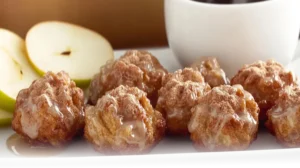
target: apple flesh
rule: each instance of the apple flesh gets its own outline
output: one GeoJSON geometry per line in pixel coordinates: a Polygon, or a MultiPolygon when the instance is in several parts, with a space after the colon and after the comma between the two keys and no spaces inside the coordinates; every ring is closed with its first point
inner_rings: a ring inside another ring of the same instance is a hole
{"type": "Polygon", "coordinates": [[[0,127],[2,126],[6,126],[10,125],[12,120],[13,114],[10,112],[5,111],[5,110],[0,109],[0,127]]]}
{"type": "Polygon", "coordinates": [[[39,77],[38,76],[30,65],[27,58],[25,44],[24,40],[14,33],[8,30],[4,29],[0,29],[0,79],[1,77],[0,86],[0,108],[10,112],[14,110],[15,101],[18,93],[21,89],[28,88],[33,81],[39,77]]]}
{"type": "Polygon", "coordinates": [[[114,58],[113,50],[109,42],[99,34],[89,29],[68,23],[56,21],[49,21],[45,22],[42,22],[32,27],[26,35],[26,44],[29,58],[31,63],[37,72],[41,75],[45,74],[48,71],[58,72],[62,70],[66,71],[79,87],[83,87],[87,86],[94,75],[99,71],[100,67],[108,61],[114,58]]]}

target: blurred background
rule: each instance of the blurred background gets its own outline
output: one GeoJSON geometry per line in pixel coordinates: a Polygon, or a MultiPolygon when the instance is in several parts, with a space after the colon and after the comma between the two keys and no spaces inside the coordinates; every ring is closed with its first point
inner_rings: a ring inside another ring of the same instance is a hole
{"type": "Polygon", "coordinates": [[[98,32],[108,39],[115,49],[139,47],[153,47],[166,46],[167,42],[164,21],[163,0],[0,0],[0,27],[12,30],[24,38],[30,27],[39,22],[49,20],[57,20],[69,22],[89,28],[98,32]]]}

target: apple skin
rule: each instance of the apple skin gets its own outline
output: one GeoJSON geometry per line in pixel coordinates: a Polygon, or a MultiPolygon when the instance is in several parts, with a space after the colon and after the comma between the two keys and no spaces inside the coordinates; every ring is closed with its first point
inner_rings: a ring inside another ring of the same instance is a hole
{"type": "Polygon", "coordinates": [[[12,119],[13,118],[3,118],[5,119],[0,119],[0,127],[5,127],[6,126],[7,127],[11,125],[12,119]]]}
{"type": "Polygon", "coordinates": [[[86,80],[78,80],[74,79],[74,82],[77,84],[75,85],[81,88],[85,88],[89,87],[91,80],[92,79],[86,80]]]}
{"type": "Polygon", "coordinates": [[[5,94],[0,90],[0,106],[2,109],[7,111],[13,113],[15,105],[15,100],[5,94]]]}
{"type": "Polygon", "coordinates": [[[0,127],[2,127],[11,125],[12,117],[13,119],[13,114],[10,112],[5,111],[7,110],[0,109],[0,127]]]}

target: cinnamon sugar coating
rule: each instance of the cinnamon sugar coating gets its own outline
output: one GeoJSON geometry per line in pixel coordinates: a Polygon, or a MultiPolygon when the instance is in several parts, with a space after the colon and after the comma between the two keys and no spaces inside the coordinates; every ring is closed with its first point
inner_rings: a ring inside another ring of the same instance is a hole
{"type": "Polygon", "coordinates": [[[85,120],[86,124],[85,129],[85,136],[88,141],[92,143],[95,149],[100,152],[108,154],[112,153],[129,154],[145,153],[149,151],[160,141],[164,134],[165,130],[165,121],[161,113],[153,109],[147,97],[145,92],[135,87],[130,87],[121,85],[115,89],[106,93],[103,97],[100,98],[95,106],[90,106],[86,108],[86,116],[85,120]]]}
{"type": "Polygon", "coordinates": [[[77,134],[81,132],[84,126],[84,97],[83,92],[80,88],[76,87],[75,83],[71,80],[68,74],[62,71],[56,74],[49,72],[44,75],[44,77],[34,81],[29,88],[20,91],[17,97],[12,123],[12,127],[17,133],[21,135],[32,144],[45,145],[51,145],[57,147],[64,145],[68,142],[77,134]]]}
{"type": "Polygon", "coordinates": [[[260,108],[260,114],[259,119],[264,121],[267,119],[266,115],[266,111],[272,107],[275,103],[279,96],[279,92],[286,86],[296,85],[296,80],[293,75],[291,71],[286,71],[282,65],[272,60],[265,61],[267,62],[259,61],[249,65],[246,65],[241,69],[238,72],[231,80],[231,84],[241,84],[247,91],[251,93],[258,104],[260,108]]]}
{"type": "Polygon", "coordinates": [[[187,125],[190,119],[191,114],[190,109],[198,102],[200,97],[210,90],[210,86],[204,82],[204,79],[199,71],[194,70],[190,68],[186,68],[182,70],[177,70],[176,72],[168,74],[163,79],[163,87],[159,91],[159,96],[156,108],[157,110],[162,112],[166,118],[167,126],[168,133],[176,135],[188,135],[187,125]]]}
{"type": "Polygon", "coordinates": [[[151,53],[144,51],[130,50],[132,51],[127,51],[124,55],[117,60],[108,63],[101,68],[99,73],[95,75],[90,84],[90,89],[89,102],[94,105],[96,104],[98,99],[102,96],[108,91],[113,89],[121,85],[133,87],[137,87],[147,93],[147,97],[150,99],[152,104],[156,104],[157,98],[157,93],[161,86],[161,82],[162,78],[167,72],[155,57],[151,53]]]}
{"type": "Polygon", "coordinates": [[[287,147],[299,147],[300,145],[300,90],[299,86],[286,86],[280,93],[279,99],[276,101],[276,105],[274,106],[269,110],[267,112],[268,121],[266,123],[267,128],[275,135],[278,141],[278,142],[287,147]]]}
{"type": "Polygon", "coordinates": [[[233,86],[225,85],[214,88],[202,97],[195,107],[191,108],[192,115],[188,127],[194,146],[199,150],[207,150],[211,151],[218,150],[242,150],[247,149],[252,142],[256,138],[258,127],[258,119],[259,109],[257,104],[251,94],[243,89],[242,85],[235,85],[233,86]]]}
{"type": "Polygon", "coordinates": [[[204,60],[199,62],[197,62],[191,65],[192,68],[197,70],[200,71],[206,82],[212,87],[214,87],[222,85],[229,85],[230,83],[230,82],[226,75],[224,71],[220,66],[216,58],[212,57],[209,57],[204,60]]]}

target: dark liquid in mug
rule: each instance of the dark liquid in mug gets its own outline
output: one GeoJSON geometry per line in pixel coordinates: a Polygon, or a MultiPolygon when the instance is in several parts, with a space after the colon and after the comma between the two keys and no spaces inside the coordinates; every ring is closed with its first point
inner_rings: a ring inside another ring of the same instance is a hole
{"type": "Polygon", "coordinates": [[[220,4],[238,4],[249,3],[258,2],[265,1],[269,1],[267,0],[194,0],[192,1],[203,2],[207,3],[220,4]]]}

